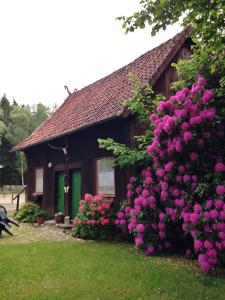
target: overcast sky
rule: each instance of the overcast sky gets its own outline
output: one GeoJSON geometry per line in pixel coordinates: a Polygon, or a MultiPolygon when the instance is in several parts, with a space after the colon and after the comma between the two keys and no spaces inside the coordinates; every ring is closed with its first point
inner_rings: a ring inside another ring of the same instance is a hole
{"type": "Polygon", "coordinates": [[[0,0],[0,37],[1,41],[0,54],[0,95],[6,94],[10,100],[15,99],[21,104],[34,104],[40,102],[50,106],[56,103],[61,104],[67,95],[63,85],[68,85],[70,90],[79,89],[105,76],[130,62],[142,54],[160,44],[182,30],[179,24],[159,33],[156,37],[150,37],[150,28],[125,35],[120,22],[114,19],[120,15],[133,13],[138,7],[138,0],[38,0],[0,0]]]}

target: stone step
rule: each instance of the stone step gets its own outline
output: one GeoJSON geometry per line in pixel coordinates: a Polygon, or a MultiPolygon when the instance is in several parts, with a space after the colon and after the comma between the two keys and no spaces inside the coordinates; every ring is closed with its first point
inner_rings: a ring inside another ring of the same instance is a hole
{"type": "Polygon", "coordinates": [[[56,224],[55,227],[56,227],[63,230],[71,230],[73,226],[71,224],[69,225],[65,225],[67,224],[59,223],[61,224],[56,224]]]}

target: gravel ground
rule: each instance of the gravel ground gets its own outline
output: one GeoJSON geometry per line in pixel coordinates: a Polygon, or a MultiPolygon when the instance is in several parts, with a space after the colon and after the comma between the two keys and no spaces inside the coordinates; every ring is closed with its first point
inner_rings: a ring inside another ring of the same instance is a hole
{"type": "Polygon", "coordinates": [[[2,237],[0,240],[0,245],[4,244],[27,243],[39,241],[54,241],[58,242],[68,240],[77,240],[73,238],[72,238],[69,233],[57,228],[54,226],[39,226],[34,224],[30,224],[20,223],[20,227],[17,227],[13,225],[12,224],[12,228],[9,230],[15,235],[12,237],[8,236],[5,232],[2,233],[2,237]]]}
{"type": "MultiPolygon", "coordinates": [[[[8,210],[6,211],[15,211],[16,207],[16,200],[13,201],[13,205],[12,202],[12,194],[0,194],[0,205],[6,206],[4,207],[8,210]]],[[[25,194],[21,194],[20,197],[20,206],[25,203],[25,194]]]]}

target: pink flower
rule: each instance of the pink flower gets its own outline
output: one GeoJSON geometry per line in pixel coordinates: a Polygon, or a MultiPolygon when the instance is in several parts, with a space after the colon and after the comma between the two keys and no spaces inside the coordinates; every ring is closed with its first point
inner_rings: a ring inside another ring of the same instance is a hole
{"type": "Polygon", "coordinates": [[[159,230],[164,230],[166,226],[165,225],[165,224],[160,222],[158,225],[159,230]]]}
{"type": "Polygon", "coordinates": [[[130,198],[132,197],[134,193],[132,191],[128,191],[127,193],[127,197],[130,198]]]}
{"type": "Polygon", "coordinates": [[[200,267],[203,272],[207,272],[209,271],[211,267],[208,261],[207,260],[205,255],[201,254],[199,254],[198,259],[198,261],[200,265],[200,267]]]}
{"type": "Polygon", "coordinates": [[[194,249],[198,251],[200,251],[203,247],[203,242],[199,240],[195,240],[194,243],[194,249]]]}
{"type": "Polygon", "coordinates": [[[130,182],[132,183],[136,182],[136,176],[135,178],[134,176],[130,178],[130,182]]]}
{"type": "Polygon", "coordinates": [[[140,237],[136,237],[135,239],[135,243],[136,247],[139,247],[143,245],[144,243],[143,239],[140,237]]]}
{"type": "Polygon", "coordinates": [[[213,201],[211,200],[207,200],[206,203],[206,208],[208,208],[208,209],[212,207],[213,203],[213,201]]]}
{"type": "Polygon", "coordinates": [[[193,125],[191,126],[201,124],[202,120],[203,119],[199,116],[194,116],[196,117],[191,117],[189,123],[190,121],[190,125],[193,125]]]}
{"type": "Polygon", "coordinates": [[[216,187],[216,191],[218,195],[223,195],[225,192],[225,187],[223,185],[219,185],[216,187]]]}
{"type": "Polygon", "coordinates": [[[209,90],[205,90],[203,95],[202,100],[203,103],[207,103],[214,97],[214,93],[213,92],[209,90]]]}
{"type": "Polygon", "coordinates": [[[184,131],[183,138],[185,142],[187,142],[191,140],[192,138],[192,133],[188,131],[186,131],[185,133],[184,131]]]}
{"type": "Polygon", "coordinates": [[[182,152],[183,148],[183,147],[180,141],[176,141],[175,144],[175,148],[178,153],[182,152]]]}
{"type": "Polygon", "coordinates": [[[115,225],[119,225],[120,224],[120,220],[118,219],[116,220],[115,221],[115,225]]]}
{"type": "Polygon", "coordinates": [[[213,247],[213,245],[211,241],[207,240],[205,240],[204,243],[204,248],[207,249],[212,249],[213,247]]]}
{"type": "Polygon", "coordinates": [[[124,217],[124,213],[120,211],[117,213],[117,217],[120,219],[123,219],[124,217]]]}
{"type": "Polygon", "coordinates": [[[187,122],[183,122],[181,125],[181,129],[184,131],[185,131],[189,130],[190,126],[187,122]]]}
{"type": "Polygon", "coordinates": [[[218,173],[225,172],[225,165],[223,163],[219,162],[214,166],[215,173],[216,172],[218,173]]]}
{"type": "Polygon", "coordinates": [[[177,109],[177,111],[176,109],[174,113],[176,117],[180,118],[184,118],[186,115],[186,111],[183,109],[177,109]]]}
{"type": "MultiPolygon", "coordinates": [[[[126,224],[126,220],[125,219],[121,219],[120,221],[120,225],[122,225],[122,226],[126,224]]],[[[108,224],[105,222],[104,220],[105,224],[108,224]]]]}
{"type": "Polygon", "coordinates": [[[146,227],[142,224],[138,224],[136,227],[138,233],[140,233],[144,232],[145,228],[146,227]]]}
{"type": "Polygon", "coordinates": [[[190,159],[193,161],[197,161],[199,156],[198,155],[197,153],[193,152],[190,154],[190,159]]]}
{"type": "Polygon", "coordinates": [[[130,183],[127,184],[127,189],[130,190],[134,189],[133,188],[133,185],[130,183]]]}
{"type": "Polygon", "coordinates": [[[161,168],[162,169],[158,169],[156,172],[156,175],[160,177],[163,177],[165,173],[165,170],[161,168]]]}
{"type": "Polygon", "coordinates": [[[215,208],[219,210],[223,208],[224,202],[225,201],[220,200],[216,200],[215,203],[215,208]]]}
{"type": "Polygon", "coordinates": [[[130,213],[131,209],[131,207],[127,206],[125,209],[125,213],[128,214],[130,213]]]}
{"type": "Polygon", "coordinates": [[[202,211],[202,207],[198,204],[195,204],[194,207],[194,212],[199,213],[202,211]]]}
{"type": "Polygon", "coordinates": [[[160,221],[163,221],[165,219],[166,215],[165,214],[161,212],[160,214],[159,212],[159,217],[160,221]]]}
{"type": "Polygon", "coordinates": [[[204,86],[206,84],[206,80],[205,79],[202,75],[198,75],[197,81],[200,86],[204,86]]]}
{"type": "Polygon", "coordinates": [[[176,182],[180,183],[182,180],[182,176],[177,175],[176,178],[176,182]]]}
{"type": "Polygon", "coordinates": [[[136,227],[136,224],[132,222],[131,221],[128,225],[128,230],[130,231],[136,227]]]}
{"type": "Polygon", "coordinates": [[[134,202],[136,206],[142,205],[142,202],[144,198],[140,197],[138,197],[134,199],[134,202]]]}
{"type": "Polygon", "coordinates": [[[166,191],[162,191],[160,195],[161,202],[162,201],[166,201],[168,197],[168,193],[166,191]]]}
{"type": "Polygon", "coordinates": [[[179,197],[180,195],[180,190],[178,189],[174,189],[172,192],[172,193],[175,197],[179,197]]]}
{"type": "Polygon", "coordinates": [[[190,181],[191,180],[191,176],[187,174],[186,173],[183,177],[184,184],[185,183],[186,183],[190,181]]]}
{"type": "Polygon", "coordinates": [[[136,193],[140,194],[142,192],[142,188],[141,187],[137,187],[135,191],[136,191],[136,193]]]}
{"type": "Polygon", "coordinates": [[[146,196],[147,198],[150,194],[149,190],[145,189],[142,191],[142,196],[146,198],[146,196]]]}
{"type": "Polygon", "coordinates": [[[217,218],[219,214],[217,210],[211,210],[210,212],[210,216],[213,220],[217,218]]]}
{"type": "Polygon", "coordinates": [[[173,162],[167,162],[169,163],[165,164],[165,169],[167,172],[171,171],[174,165],[173,162]]]}
{"type": "Polygon", "coordinates": [[[158,116],[155,114],[151,114],[150,116],[150,120],[154,122],[158,119],[158,116]]]}
{"type": "Polygon", "coordinates": [[[197,84],[193,84],[192,86],[191,93],[196,94],[200,92],[201,90],[201,86],[197,84]]]}
{"type": "Polygon", "coordinates": [[[150,246],[149,248],[148,246],[145,252],[146,255],[150,255],[154,253],[155,249],[153,246],[150,246]]]}
{"type": "Polygon", "coordinates": [[[147,184],[151,184],[153,181],[152,176],[151,178],[150,176],[145,179],[145,180],[147,184]]]}
{"type": "Polygon", "coordinates": [[[193,225],[197,224],[198,220],[199,222],[200,216],[196,213],[191,213],[190,218],[190,220],[193,225]]]}
{"type": "Polygon", "coordinates": [[[197,180],[197,176],[196,175],[192,175],[192,177],[191,177],[194,182],[198,181],[197,180]]]}

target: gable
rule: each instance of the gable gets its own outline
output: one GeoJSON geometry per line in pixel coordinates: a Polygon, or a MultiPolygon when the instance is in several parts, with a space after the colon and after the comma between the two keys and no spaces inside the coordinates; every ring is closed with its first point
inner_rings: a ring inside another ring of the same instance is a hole
{"type": "Polygon", "coordinates": [[[133,83],[128,77],[128,73],[134,73],[144,83],[148,82],[153,86],[176,54],[182,46],[187,38],[189,30],[188,28],[171,39],[150,51],[144,54],[129,64],[107,76],[87,86],[82,89],[71,94],[51,117],[42,124],[27,138],[14,148],[14,150],[23,150],[32,146],[81,130],[108,120],[116,118],[124,113],[123,100],[128,98],[132,95],[133,83]]]}

